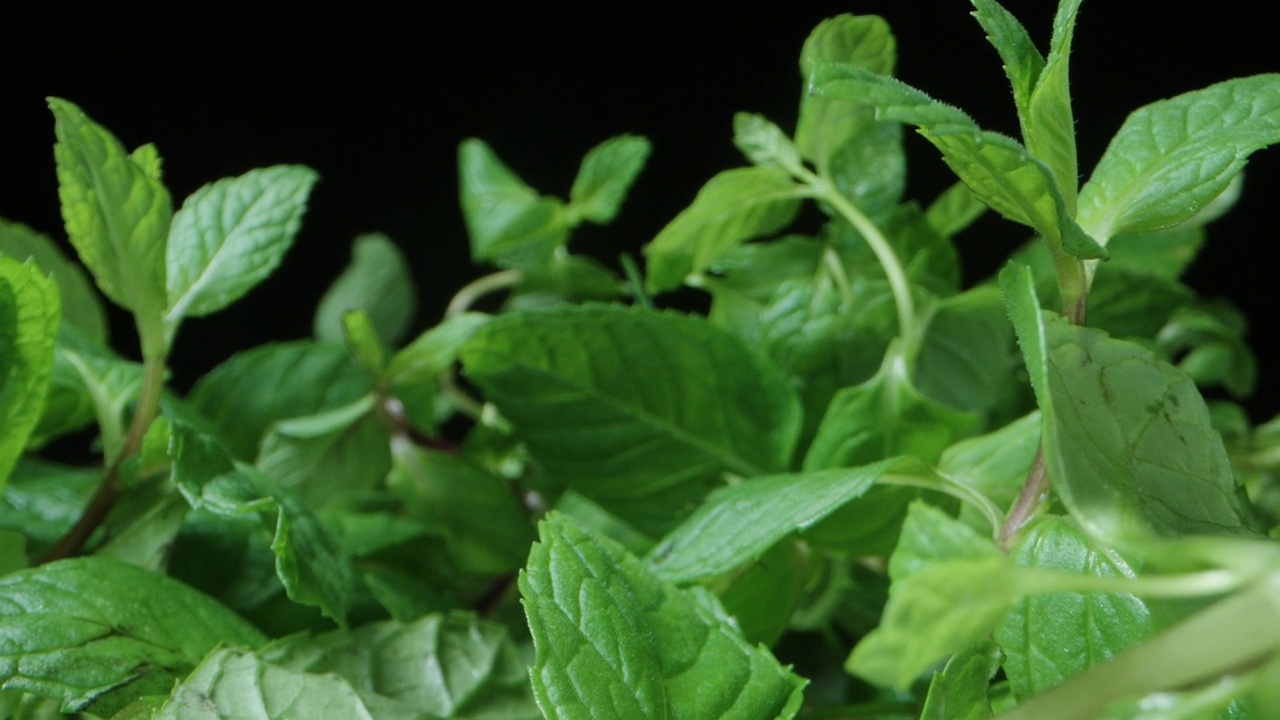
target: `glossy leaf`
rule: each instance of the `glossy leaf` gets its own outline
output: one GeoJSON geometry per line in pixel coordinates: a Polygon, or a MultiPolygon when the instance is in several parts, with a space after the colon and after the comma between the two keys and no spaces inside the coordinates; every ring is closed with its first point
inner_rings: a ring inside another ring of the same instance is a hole
{"type": "Polygon", "coordinates": [[[4,638],[0,659],[0,678],[7,689],[20,690],[59,700],[66,711],[90,710],[104,717],[139,696],[166,692],[173,682],[195,667],[206,653],[219,643],[254,647],[266,640],[257,630],[207,596],[165,576],[111,560],[96,558],[80,558],[58,562],[0,577],[0,637],[4,638]]]}
{"type": "Polygon", "coordinates": [[[664,228],[644,250],[648,261],[646,285],[651,292],[661,292],[677,288],[689,274],[705,270],[738,244],[776,232],[791,222],[798,210],[803,191],[784,169],[776,168],[744,168],[722,172],[706,183],[692,203],[664,228]]]}
{"type": "Polygon", "coordinates": [[[166,305],[165,246],[172,214],[171,196],[158,178],[158,157],[153,156],[149,163],[139,164],[110,132],[90,119],[80,108],[62,99],[51,98],[48,103],[56,119],[55,130],[58,140],[55,148],[60,196],[68,237],[105,295],[137,316],[144,346],[152,350],[162,341],[162,319],[166,305]]]}
{"type": "Polygon", "coordinates": [[[1242,169],[1251,153],[1280,141],[1280,75],[1268,74],[1230,80],[1145,106],[1133,112],[1112,140],[1080,194],[1080,222],[1096,237],[1103,240],[1122,233],[1137,234],[1172,226],[1192,216],[1221,194],[1242,169]]]}
{"type": "Polygon", "coordinates": [[[352,260],[321,298],[313,322],[313,334],[320,342],[343,340],[342,317],[349,311],[364,310],[383,342],[397,346],[412,325],[417,305],[417,294],[406,258],[390,239],[379,233],[358,236],[352,245],[352,260]]]}
{"type": "Polygon", "coordinates": [[[498,159],[491,148],[480,140],[469,139],[459,146],[459,169],[461,202],[470,240],[473,259],[493,262],[504,267],[531,268],[546,262],[568,239],[569,219],[562,203],[554,198],[544,198],[526,184],[498,159]]]}
{"type": "Polygon", "coordinates": [[[1055,489],[1073,516],[1095,536],[1110,542],[1147,535],[1216,534],[1250,535],[1253,522],[1241,489],[1236,485],[1221,438],[1212,427],[1204,402],[1190,377],[1133,343],[1110,338],[1100,331],[1071,325],[1060,317],[1038,309],[1029,273],[1011,264],[1001,274],[1002,290],[1021,345],[1044,420],[1044,450],[1046,465],[1055,489]]]}
{"type": "Polygon", "coordinates": [[[282,165],[254,170],[234,178],[226,178],[204,186],[187,198],[182,207],[173,217],[166,256],[167,308],[166,321],[172,332],[182,318],[208,315],[232,304],[274,271],[291,245],[298,231],[309,194],[319,176],[307,167],[282,165]]]}
{"type": "Polygon", "coordinates": [[[606,224],[614,219],[628,191],[643,167],[652,147],[646,138],[632,135],[621,135],[609,139],[590,150],[584,158],[569,195],[570,203],[568,210],[571,224],[578,217],[599,224],[606,224]]]}
{"type": "MultiPolygon", "coordinates": [[[[996,628],[995,637],[1005,655],[1003,666],[1015,697],[1024,699],[1055,686],[1087,668],[1137,645],[1153,631],[1154,622],[1145,603],[1133,595],[1088,593],[1055,593],[1031,596],[1016,604],[996,628]]],[[[1120,555],[1109,548],[1100,547],[1067,520],[1049,516],[1031,528],[1012,550],[1011,559],[1024,566],[1070,571],[1096,577],[1135,577],[1135,572],[1120,555]]]]}
{"type": "Polygon", "coordinates": [[[380,622],[347,631],[334,631],[314,637],[291,636],[264,648],[261,656],[274,666],[320,676],[332,674],[345,680],[361,697],[379,696],[399,702],[433,718],[531,720],[541,717],[531,694],[525,653],[511,641],[504,626],[459,612],[446,615],[431,615],[410,623],[380,622]]]}
{"type": "Polygon", "coordinates": [[[61,327],[75,327],[84,336],[95,342],[105,343],[108,335],[104,304],[81,267],[75,263],[48,237],[24,225],[0,219],[0,252],[22,262],[29,258],[47,275],[51,276],[57,286],[61,302],[61,327]]]}
{"type": "Polygon", "coordinates": [[[22,263],[0,254],[0,428],[0,490],[12,470],[40,419],[54,363],[54,350],[59,320],[59,297],[56,285],[33,262],[22,263]]]}
{"type": "Polygon", "coordinates": [[[699,320],[675,314],[599,306],[513,313],[490,320],[462,347],[460,355],[467,377],[480,387],[527,444],[536,462],[554,477],[626,518],[635,499],[665,490],[695,487],[726,472],[752,477],[785,469],[799,433],[800,413],[795,396],[777,368],[737,339],[699,320]]]}
{"type": "Polygon", "coordinates": [[[537,653],[531,672],[535,697],[547,718],[610,717],[647,718],[792,718],[801,706],[803,681],[781,666],[765,649],[749,646],[713,597],[700,590],[679,590],[652,575],[639,561],[613,542],[589,536],[561,516],[552,515],[539,526],[541,541],[535,545],[519,582],[537,653]]]}

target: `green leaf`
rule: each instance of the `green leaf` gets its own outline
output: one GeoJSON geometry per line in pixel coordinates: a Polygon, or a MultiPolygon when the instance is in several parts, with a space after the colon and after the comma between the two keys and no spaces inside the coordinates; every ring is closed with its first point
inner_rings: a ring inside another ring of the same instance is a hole
{"type": "Polygon", "coordinates": [[[354,310],[344,314],[341,319],[342,331],[346,346],[353,360],[360,369],[372,377],[380,379],[386,367],[388,351],[368,315],[364,310],[354,310]]]}
{"type": "Polygon", "coordinates": [[[502,267],[527,268],[535,267],[549,260],[557,249],[563,247],[568,237],[569,217],[565,207],[558,199],[541,196],[522,181],[500,161],[487,144],[477,139],[468,139],[459,146],[459,167],[461,203],[471,244],[472,258],[478,261],[491,261],[502,267]]]}
{"type": "Polygon", "coordinates": [[[988,434],[966,439],[949,446],[942,454],[937,467],[938,472],[956,482],[976,490],[999,507],[1006,508],[1012,505],[1024,483],[1040,441],[1041,418],[1039,412],[1033,412],[988,434]]]}
{"type": "Polygon", "coordinates": [[[411,623],[380,622],[349,631],[333,631],[312,638],[295,636],[273,643],[261,652],[265,660],[281,668],[317,675],[333,674],[345,680],[364,698],[373,694],[395,700],[435,718],[523,720],[541,718],[530,690],[526,654],[512,642],[502,625],[457,612],[425,617],[411,623]]]}
{"type": "Polygon", "coordinates": [[[1078,178],[1075,126],[1069,90],[1069,59],[1075,21],[1081,0],[1065,0],[1059,4],[1054,22],[1049,54],[1026,105],[1019,105],[1019,113],[1023,120],[1024,140],[1030,153],[1049,167],[1063,196],[1067,212],[1074,217],[1076,209],[1078,178]]]}
{"type": "Polygon", "coordinates": [[[0,428],[0,490],[27,444],[30,436],[40,419],[54,364],[54,351],[60,314],[60,300],[55,283],[32,262],[21,263],[5,255],[0,255],[0,428]]]}
{"type": "Polygon", "coordinates": [[[61,302],[61,326],[75,328],[83,335],[98,343],[105,343],[109,334],[103,304],[81,267],[69,259],[50,238],[24,225],[0,219],[0,252],[20,261],[30,258],[47,275],[51,276],[57,286],[61,302]]]}
{"type": "Polygon", "coordinates": [[[170,549],[190,509],[189,505],[180,494],[167,485],[157,488],[154,484],[129,494],[114,510],[115,517],[111,520],[123,528],[93,552],[96,556],[113,559],[158,572],[164,572],[168,562],[170,549]]]}
{"type": "Polygon", "coordinates": [[[639,561],[613,542],[589,536],[561,516],[552,513],[539,527],[541,542],[535,545],[519,583],[537,653],[531,673],[536,700],[547,718],[623,717],[636,718],[792,718],[800,707],[804,681],[787,671],[764,649],[749,646],[713,598],[701,590],[681,591],[653,576],[639,561]]]}
{"type": "Polygon", "coordinates": [[[387,481],[390,489],[401,497],[412,514],[429,520],[432,526],[443,528],[450,548],[460,566],[470,571],[493,574],[514,571],[522,565],[534,536],[532,523],[513,490],[506,481],[452,455],[420,448],[400,437],[391,442],[395,464],[387,481]]]}
{"type": "Polygon", "coordinates": [[[1018,363],[1014,348],[1014,337],[997,290],[991,286],[981,286],[939,302],[930,316],[918,353],[912,380],[921,394],[949,407],[983,417],[1001,405],[1017,388],[1008,382],[1018,363]]]}
{"type": "Polygon", "coordinates": [[[998,650],[994,643],[984,642],[958,653],[951,658],[941,673],[934,675],[919,720],[989,720],[992,716],[991,702],[988,696],[988,690],[991,679],[999,667],[998,650]]]}
{"type": "Polygon", "coordinates": [[[646,138],[632,135],[621,135],[609,139],[589,151],[584,158],[569,195],[570,203],[567,209],[570,224],[576,224],[578,217],[597,224],[607,224],[614,219],[626,194],[647,160],[652,147],[646,138]]]}
{"type": "MultiPolygon", "coordinates": [[[[995,629],[995,638],[1006,655],[1003,666],[1015,697],[1022,700],[1059,684],[1068,678],[1140,643],[1153,631],[1153,619],[1145,603],[1133,595],[1067,592],[1035,595],[1016,604],[995,629]]],[[[1069,571],[1095,577],[1135,577],[1134,570],[1112,549],[1098,546],[1067,519],[1047,516],[1031,528],[1011,551],[1012,560],[1024,566],[1069,571]]]]}
{"type": "Polygon", "coordinates": [[[653,549],[648,558],[649,565],[658,576],[670,582],[683,584],[727,574],[762,554],[790,534],[812,527],[849,502],[864,495],[883,475],[895,473],[917,474],[923,470],[918,462],[902,458],[892,458],[858,468],[826,470],[761,477],[717,490],[687,519],[653,549]]]}
{"type": "Polygon", "coordinates": [[[902,528],[901,538],[890,559],[888,570],[891,580],[898,582],[925,569],[952,559],[977,559],[1000,556],[999,550],[990,536],[979,534],[968,525],[950,516],[939,508],[917,500],[911,504],[902,528]]]}
{"type": "Polygon", "coordinates": [[[1029,271],[1010,264],[1001,273],[1002,292],[1021,345],[1044,420],[1044,456],[1055,490],[1077,520],[1096,537],[1112,543],[1151,535],[1214,534],[1250,535],[1253,522],[1243,494],[1234,479],[1222,440],[1210,423],[1208,411],[1191,378],[1134,343],[1109,338],[1101,331],[1069,325],[1063,318],[1038,309],[1029,271]]]}
{"type": "Polygon", "coordinates": [[[173,209],[168,191],[158,179],[158,159],[152,148],[150,160],[141,164],[127,154],[121,144],[109,131],[92,121],[77,106],[57,98],[48,99],[56,120],[55,131],[58,141],[55,147],[60,200],[68,237],[104,294],[137,317],[144,348],[153,353],[163,342],[163,316],[166,307],[165,246],[173,209]]]}
{"type": "Polygon", "coordinates": [[[101,479],[101,470],[97,468],[84,469],[65,466],[29,457],[18,461],[0,498],[0,528],[21,533],[26,539],[30,554],[36,558],[62,537],[79,517],[101,479]]]}
{"type": "Polygon", "coordinates": [[[975,10],[972,14],[986,32],[988,40],[998,52],[1011,85],[1020,121],[1025,124],[1028,118],[1034,92],[1045,66],[1045,59],[1037,49],[1025,27],[1007,10],[994,0],[972,0],[975,10]]]}
{"type": "Polygon", "coordinates": [[[1103,241],[1115,235],[1144,233],[1168,227],[1191,217],[1226,190],[1245,165],[1250,153],[1280,141],[1280,74],[1267,74],[1230,80],[1145,106],[1133,112],[1112,140],[1080,195],[1080,223],[1095,237],[1103,241]]]}
{"type": "Polygon", "coordinates": [[[343,340],[342,317],[352,310],[364,310],[383,341],[391,345],[398,345],[411,326],[417,306],[417,295],[407,262],[401,252],[389,238],[379,233],[358,236],[352,245],[352,260],[320,300],[313,323],[313,333],[316,339],[323,342],[343,340]]]}
{"type": "Polygon", "coordinates": [[[317,720],[383,719],[390,720],[418,720],[424,716],[418,711],[398,702],[376,697],[364,698],[345,680],[335,675],[311,674],[281,667],[263,660],[256,654],[238,648],[219,648],[208,655],[191,674],[174,688],[169,698],[154,716],[154,720],[225,720],[245,718],[255,720],[285,720],[289,718],[307,718],[317,720]]]}
{"type": "Polygon", "coordinates": [[[826,20],[817,26],[806,40],[801,53],[800,68],[805,90],[802,95],[795,142],[801,154],[815,164],[821,173],[827,174],[833,161],[852,141],[865,133],[875,122],[871,109],[853,111],[845,104],[810,93],[818,67],[825,62],[844,63],[876,74],[891,75],[896,61],[896,41],[885,19],[872,15],[857,16],[844,14],[826,20]]]}
{"type": "Polygon", "coordinates": [[[521,310],[564,303],[581,304],[593,301],[607,302],[621,300],[627,296],[628,288],[615,272],[589,257],[569,254],[557,254],[548,262],[538,267],[522,271],[503,306],[504,311],[521,310]]]}
{"type": "Polygon", "coordinates": [[[348,405],[312,415],[292,418],[275,423],[263,439],[255,466],[304,505],[313,509],[320,509],[337,498],[367,490],[385,478],[391,466],[389,432],[377,415],[374,396],[367,396],[348,405]]]}
{"type": "Polygon", "coordinates": [[[793,181],[788,172],[780,168],[752,167],[721,172],[706,183],[692,203],[665,227],[644,250],[648,263],[647,287],[654,293],[675,289],[688,275],[705,270],[731,249],[744,242],[774,233],[790,223],[798,211],[805,190],[793,181]]]}
{"type": "Polygon", "coordinates": [[[167,304],[166,322],[172,334],[183,318],[208,315],[232,304],[274,271],[291,245],[299,228],[309,194],[319,176],[307,167],[282,165],[260,169],[205,185],[187,198],[182,207],[173,217],[166,256],[167,304]]]}
{"type": "Polygon", "coordinates": [[[107,347],[90,342],[71,332],[63,331],[56,352],[55,378],[64,379],[66,390],[89,404],[97,420],[106,457],[112,459],[119,450],[125,434],[126,421],[125,412],[138,395],[143,369],[140,364],[119,357],[107,347]]]}
{"type": "Polygon", "coordinates": [[[1107,246],[1110,257],[1107,263],[1098,267],[1098,277],[1117,269],[1175,280],[1181,277],[1199,252],[1205,241],[1205,233],[1202,227],[1179,225],[1169,229],[1141,235],[1117,235],[1112,238],[1107,246]]]}
{"type": "Polygon", "coordinates": [[[66,712],[88,710],[105,717],[141,695],[162,694],[217,644],[257,646],[266,640],[259,632],[212,599],[160,574],[101,558],[81,558],[56,562],[0,577],[0,637],[4,640],[0,660],[0,677],[6,689],[23,691],[59,700],[66,712]]]}
{"type": "Polygon", "coordinates": [[[636,521],[636,500],[661,491],[695,492],[727,471],[748,477],[779,471],[787,467],[799,433],[800,409],[793,391],[775,366],[739,340],[698,319],[673,314],[605,306],[585,306],[501,315],[480,328],[462,348],[460,355],[467,377],[480,387],[527,444],[536,462],[550,475],[628,520],[636,521]]]}
{"type": "Polygon", "coordinates": [[[762,115],[740,112],[734,115],[734,143],[752,163],[760,167],[777,167],[792,173],[804,167],[798,151],[793,143],[781,129],[762,115]]]}
{"type": "Polygon", "coordinates": [[[936,198],[928,207],[925,212],[926,221],[942,236],[949,239],[967,227],[984,214],[988,208],[963,182],[956,182],[936,198]]]}
{"type": "Polygon", "coordinates": [[[239,460],[252,461],[258,456],[260,443],[272,424],[281,420],[315,414],[347,405],[367,395],[372,389],[371,379],[354,365],[341,345],[322,345],[306,340],[262,346],[237,354],[211,371],[197,382],[190,394],[191,405],[217,429],[220,438],[239,460]]]}
{"type": "Polygon", "coordinates": [[[385,370],[385,378],[392,395],[401,403],[405,416],[411,424],[429,434],[435,433],[439,421],[436,402],[439,391],[440,376],[456,362],[459,348],[476,330],[489,320],[491,316],[481,313],[467,312],[449,318],[416,338],[392,357],[385,370]]]}

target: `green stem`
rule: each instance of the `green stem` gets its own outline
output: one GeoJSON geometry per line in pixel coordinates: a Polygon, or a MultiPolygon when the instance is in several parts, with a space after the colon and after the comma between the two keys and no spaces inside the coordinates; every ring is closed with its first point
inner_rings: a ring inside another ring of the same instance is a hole
{"type": "Polygon", "coordinates": [[[444,318],[448,319],[458,315],[468,310],[481,298],[489,294],[514,286],[523,277],[520,270],[507,270],[484,276],[473,281],[462,287],[452,298],[445,311],[444,318]]]}
{"type": "Polygon", "coordinates": [[[1008,513],[999,534],[998,541],[1002,548],[1008,550],[1016,533],[1032,518],[1050,491],[1050,481],[1045,465],[1043,453],[1043,441],[1041,441],[1023,486],[1013,506],[1008,513]]]}
{"type": "Polygon", "coordinates": [[[991,525],[994,532],[1000,529],[1003,517],[1000,509],[983,494],[963,484],[950,479],[940,474],[941,483],[924,478],[887,474],[877,480],[878,484],[920,488],[944,493],[969,504],[981,512],[991,525]]]}

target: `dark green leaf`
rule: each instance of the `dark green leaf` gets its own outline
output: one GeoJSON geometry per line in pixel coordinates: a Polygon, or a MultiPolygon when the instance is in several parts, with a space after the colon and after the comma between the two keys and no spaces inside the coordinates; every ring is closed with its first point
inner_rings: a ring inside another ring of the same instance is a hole
{"type": "Polygon", "coordinates": [[[345,679],[363,698],[374,694],[403,703],[434,718],[489,720],[530,720],[541,717],[531,695],[525,654],[510,640],[504,627],[463,613],[428,616],[412,623],[382,622],[347,631],[335,631],[312,638],[294,636],[270,645],[261,653],[265,660],[279,667],[316,675],[333,674],[345,679]]]}
{"type": "Polygon", "coordinates": [[[84,469],[65,466],[28,457],[18,461],[0,499],[0,528],[20,532],[26,539],[32,556],[37,556],[58,541],[79,517],[86,503],[101,479],[101,470],[96,468],[84,469]]]}
{"type": "Polygon", "coordinates": [[[646,138],[632,135],[621,135],[609,139],[589,151],[583,160],[580,169],[570,192],[570,204],[567,210],[570,224],[575,224],[578,217],[599,224],[606,224],[614,219],[628,190],[643,167],[652,147],[646,138]]]}
{"type": "Polygon", "coordinates": [[[1005,314],[998,291],[993,286],[982,286],[939,302],[931,316],[918,352],[913,381],[922,394],[949,407],[984,418],[1018,389],[1010,380],[1018,365],[1012,328],[1005,314]]]}
{"type": "Polygon", "coordinates": [[[535,545],[519,582],[538,656],[531,671],[535,696],[547,718],[611,717],[644,718],[791,718],[799,710],[804,681],[787,671],[766,650],[749,646],[713,597],[700,590],[681,591],[653,576],[641,562],[611,541],[591,537],[559,515],[551,515],[540,526],[541,543],[535,545]]]}
{"type": "Polygon", "coordinates": [[[307,167],[282,165],[251,171],[235,178],[226,178],[204,186],[187,198],[182,207],[173,217],[166,256],[167,308],[166,320],[172,332],[183,318],[208,315],[232,304],[273,272],[291,245],[298,230],[309,194],[318,176],[307,167]]]}
{"type": "Polygon", "coordinates": [[[489,146],[478,139],[463,141],[459,148],[459,166],[461,203],[471,243],[472,257],[477,260],[490,261],[504,267],[531,268],[546,262],[568,238],[569,217],[563,204],[554,198],[545,198],[526,185],[498,159],[489,146]]]}
{"type": "Polygon", "coordinates": [[[54,350],[60,314],[57,286],[32,262],[21,263],[5,255],[0,255],[0,428],[0,490],[12,470],[40,419],[54,364],[54,350]]]}
{"type": "Polygon", "coordinates": [[[405,418],[414,426],[429,434],[434,434],[440,419],[437,406],[440,378],[456,361],[459,347],[481,326],[490,319],[490,315],[468,312],[449,318],[421,335],[391,357],[384,374],[391,393],[403,408],[405,418]]]}
{"type": "Polygon", "coordinates": [[[95,342],[106,343],[108,331],[103,303],[81,267],[69,259],[50,238],[23,225],[0,219],[0,252],[20,261],[31,258],[46,275],[50,275],[56,284],[61,301],[61,318],[63,327],[74,327],[83,335],[95,342]]]}
{"type": "Polygon", "coordinates": [[[1226,190],[1254,151],[1280,141],[1280,75],[1268,74],[1230,80],[1145,106],[1132,113],[1113,139],[1080,194],[1080,222],[1094,236],[1105,241],[1114,235],[1142,233],[1169,227],[1191,217],[1226,190]]]}
{"type": "Polygon", "coordinates": [[[55,129],[58,141],[55,147],[62,212],[69,238],[105,296],[134,313],[138,321],[144,347],[151,351],[164,342],[162,321],[167,301],[165,271],[165,245],[172,216],[171,198],[158,177],[158,158],[152,148],[148,162],[138,163],[109,131],[92,121],[77,106],[57,98],[48,99],[56,120],[55,129]]]}
{"type": "Polygon", "coordinates": [[[0,654],[0,676],[6,689],[24,691],[59,700],[67,711],[89,710],[104,717],[140,696],[167,692],[174,680],[187,674],[213,646],[220,644],[257,646],[266,640],[260,633],[214,600],[162,575],[114,561],[97,558],[64,560],[0,577],[0,636],[4,650],[0,654]]]}
{"type": "MultiPolygon", "coordinates": [[[[1141,600],[1131,595],[1072,592],[1033,595],[1016,604],[995,629],[995,638],[1006,655],[1003,666],[1015,696],[1021,700],[1055,686],[1083,670],[1142,642],[1153,631],[1151,613],[1141,600]]],[[[1098,546],[1067,519],[1048,516],[1026,532],[1010,553],[1014,561],[1024,566],[1069,571],[1096,577],[1134,577],[1134,570],[1114,550],[1098,546]]]]}
{"type": "Polygon", "coordinates": [[[799,208],[803,189],[792,180],[788,172],[780,168],[743,168],[720,173],[707,182],[692,203],[664,228],[645,249],[648,265],[647,287],[654,293],[676,288],[691,274],[707,269],[732,248],[744,242],[776,232],[791,222],[799,208]]]}
{"type": "Polygon", "coordinates": [[[313,334],[319,341],[339,341],[343,339],[342,316],[354,310],[364,310],[383,341],[393,346],[398,344],[410,328],[416,311],[417,295],[407,262],[401,252],[389,238],[379,233],[358,236],[352,245],[352,260],[320,300],[313,323],[313,334]]]}
{"type": "MultiPolygon", "coordinates": [[[[629,520],[635,520],[633,502],[659,491],[694,492],[726,471],[749,477],[779,471],[787,466],[799,432],[800,412],[796,397],[777,368],[739,340],[702,321],[675,314],[590,305],[511,314],[492,319],[463,346],[460,354],[467,376],[485,392],[528,445],[536,462],[550,475],[629,520]]],[[[677,507],[691,498],[681,497],[677,507]]]]}

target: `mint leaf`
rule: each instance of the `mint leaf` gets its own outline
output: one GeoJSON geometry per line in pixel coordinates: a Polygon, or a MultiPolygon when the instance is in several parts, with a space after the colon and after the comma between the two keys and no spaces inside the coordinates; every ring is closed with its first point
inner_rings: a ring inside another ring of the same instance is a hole
{"type": "MultiPolygon", "coordinates": [[[[1005,655],[1003,666],[1015,697],[1024,699],[1055,686],[1089,667],[1139,644],[1154,630],[1151,613],[1143,601],[1131,595],[1070,592],[1034,595],[1016,604],[996,628],[995,637],[1005,655]]],[[[1134,570],[1112,549],[1100,547],[1066,519],[1047,516],[1030,529],[1010,553],[1014,561],[1024,566],[1070,571],[1096,577],[1134,577],[1134,570]]]]}
{"type": "Polygon", "coordinates": [[[24,225],[0,219],[0,252],[20,261],[30,258],[47,275],[52,276],[61,299],[61,326],[76,328],[81,334],[95,342],[106,343],[108,331],[103,303],[81,267],[69,259],[50,238],[24,225]]]}
{"type": "Polygon", "coordinates": [[[1191,378],[1134,343],[1109,338],[1098,330],[1073,326],[1057,315],[1039,310],[1029,272],[1010,264],[1001,274],[1002,291],[1020,342],[1044,420],[1044,449],[1046,465],[1056,490],[1075,518],[1097,538],[1117,542],[1150,534],[1252,534],[1250,511],[1234,478],[1221,438],[1211,425],[1206,407],[1191,378]]]}
{"type": "Polygon", "coordinates": [[[938,196],[926,209],[925,217],[930,226],[942,236],[948,239],[960,232],[984,214],[988,208],[963,182],[956,182],[938,196]]]}
{"type": "Polygon", "coordinates": [[[1068,213],[1075,216],[1078,178],[1075,126],[1069,90],[1069,58],[1075,21],[1081,0],[1064,0],[1059,5],[1055,16],[1049,54],[1026,105],[1019,108],[1023,123],[1024,140],[1031,154],[1046,164],[1054,174],[1056,185],[1062,193],[1068,213]]]}
{"type": "Polygon", "coordinates": [[[1010,507],[1020,491],[1039,445],[1041,418],[1037,411],[987,434],[962,440],[948,447],[938,461],[937,469],[940,474],[977,491],[1001,508],[1010,507]]]}
{"type": "Polygon", "coordinates": [[[569,219],[564,205],[556,198],[544,198],[526,184],[500,161],[488,145],[478,139],[468,139],[460,145],[458,154],[461,203],[470,240],[473,259],[493,262],[503,267],[526,268],[536,267],[550,259],[556,249],[564,245],[568,237],[569,219]]]}
{"type": "Polygon", "coordinates": [[[460,346],[491,317],[486,314],[466,312],[447,319],[419,336],[391,357],[383,375],[391,393],[400,403],[408,420],[416,427],[430,434],[435,432],[440,418],[437,403],[441,375],[455,364],[460,346]]]}
{"type": "Polygon", "coordinates": [[[1101,241],[1122,233],[1139,234],[1171,226],[1191,217],[1226,190],[1244,166],[1250,153],[1280,141],[1280,75],[1268,74],[1230,80],[1145,106],[1133,112],[1112,140],[1080,195],[1080,223],[1101,241]]]}
{"type": "Polygon", "coordinates": [[[335,675],[312,674],[284,668],[265,661],[255,654],[238,648],[220,648],[209,654],[194,672],[174,688],[169,698],[154,716],[154,720],[223,720],[229,718],[251,718],[255,720],[285,720],[289,718],[311,718],[315,720],[348,720],[352,718],[376,718],[390,720],[417,720],[422,717],[420,712],[401,703],[378,697],[364,698],[345,680],[335,675]]]}
{"type": "Polygon", "coordinates": [[[688,493],[728,472],[750,477],[783,470],[788,464],[799,432],[800,410],[793,392],[777,368],[735,337],[696,319],[675,314],[602,306],[519,312],[494,318],[476,332],[459,352],[467,376],[492,400],[547,473],[627,519],[635,519],[635,500],[667,489],[688,493]]]}
{"type": "Polygon", "coordinates": [[[942,671],[933,678],[920,716],[920,720],[988,720],[993,716],[988,691],[991,679],[999,667],[998,650],[994,644],[986,641],[953,656],[942,671]]]}
{"type": "Polygon", "coordinates": [[[352,246],[352,260],[319,301],[313,324],[313,334],[320,342],[343,340],[342,316],[349,311],[364,309],[381,340],[391,345],[398,345],[412,325],[417,305],[417,295],[408,264],[402,253],[387,236],[379,234],[367,234],[357,237],[352,246]]]}
{"type": "Polygon", "coordinates": [[[409,623],[379,622],[348,631],[335,631],[312,637],[293,636],[271,644],[260,655],[274,666],[320,676],[338,676],[350,684],[362,697],[381,696],[404,704],[433,718],[531,720],[541,717],[530,692],[527,655],[513,643],[504,627],[459,611],[445,615],[431,615],[409,623]]]}
{"type": "Polygon", "coordinates": [[[780,128],[762,115],[740,112],[734,116],[734,143],[752,163],[760,167],[779,167],[793,173],[804,167],[798,151],[792,142],[780,128]]]}
{"type": "Polygon", "coordinates": [[[162,320],[166,306],[165,247],[172,215],[171,198],[158,177],[158,155],[142,153],[143,164],[128,155],[114,135],[87,117],[80,108],[62,99],[50,98],[48,103],[56,119],[55,131],[58,139],[55,149],[62,211],[69,239],[105,295],[137,316],[144,347],[153,349],[163,343],[162,320]]]}
{"type": "Polygon", "coordinates": [[[255,647],[266,640],[259,632],[207,596],[165,576],[114,561],[97,558],[82,558],[62,561],[0,577],[0,637],[4,638],[0,659],[0,677],[6,689],[23,691],[59,700],[66,712],[88,710],[106,717],[130,701],[144,695],[162,693],[200,662],[205,653],[220,643],[255,647]]]}
{"type": "Polygon", "coordinates": [[[723,488],[711,494],[696,512],[659,543],[649,554],[648,563],[657,575],[670,582],[683,584],[727,574],[758,556],[790,534],[813,526],[849,502],[865,494],[882,475],[893,473],[917,474],[924,471],[919,463],[903,458],[890,458],[867,466],[763,477],[723,488]]]}
{"type": "Polygon", "coordinates": [[[85,469],[66,466],[25,456],[17,462],[0,498],[0,528],[21,533],[26,540],[30,554],[36,558],[62,537],[78,518],[101,478],[101,470],[96,468],[85,469]]]}
{"type": "Polygon", "coordinates": [[[172,334],[183,318],[208,315],[232,304],[274,271],[291,245],[299,228],[309,194],[318,176],[313,170],[300,166],[273,166],[205,185],[187,198],[182,207],[173,217],[166,256],[167,304],[166,322],[172,334]]]}
{"type": "Polygon", "coordinates": [[[1010,374],[1017,366],[1013,332],[996,289],[991,286],[980,286],[937,303],[930,317],[917,356],[912,380],[921,394],[951,408],[975,414],[982,418],[1009,400],[1016,390],[1009,382],[1010,374]]]}
{"type": "Polygon", "coordinates": [[[1045,67],[1046,60],[1037,49],[1025,27],[1007,10],[995,0],[971,0],[975,10],[972,14],[986,32],[988,40],[1000,55],[1005,73],[1010,81],[1019,118],[1024,124],[1023,131],[1026,135],[1026,123],[1032,103],[1032,95],[1045,67]]]}
{"type": "Polygon", "coordinates": [[[663,228],[644,251],[648,261],[646,285],[652,293],[675,289],[691,274],[705,270],[724,254],[741,243],[776,232],[791,222],[799,208],[805,190],[795,183],[788,172],[780,168],[759,168],[733,169],[719,173],[705,184],[690,206],[663,228]]]}
{"type": "Polygon", "coordinates": [[[630,135],[621,135],[605,141],[588,152],[584,158],[569,194],[570,203],[567,209],[570,224],[576,224],[578,217],[597,224],[606,224],[614,219],[628,190],[643,167],[651,150],[651,145],[646,138],[630,135]]]}
{"type": "Polygon", "coordinates": [[[33,262],[22,263],[0,254],[0,428],[0,490],[12,470],[40,419],[54,363],[54,349],[59,320],[59,296],[54,281],[45,276],[33,262]]]}
{"type": "Polygon", "coordinates": [[[670,718],[792,718],[799,709],[804,681],[787,671],[765,649],[749,647],[715,600],[702,590],[682,591],[656,578],[635,558],[613,542],[588,535],[561,516],[552,514],[539,525],[540,543],[534,545],[520,584],[537,654],[531,673],[537,703],[548,718],[587,717],[670,718]]]}
{"type": "Polygon", "coordinates": [[[126,420],[125,412],[138,395],[143,369],[140,364],[120,358],[108,348],[88,341],[71,332],[63,331],[56,352],[55,378],[62,380],[67,393],[88,404],[97,420],[106,456],[111,459],[116,454],[124,437],[126,420]]]}

